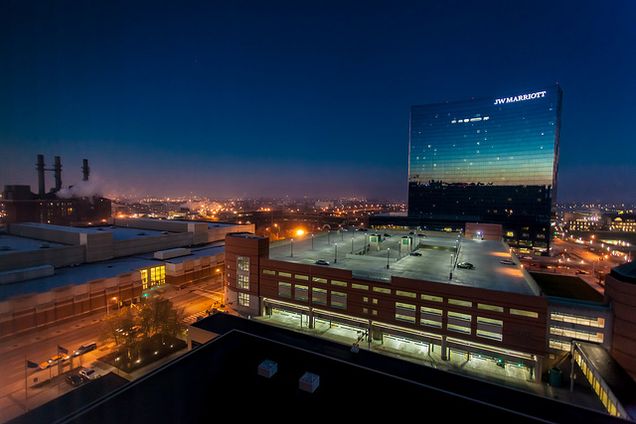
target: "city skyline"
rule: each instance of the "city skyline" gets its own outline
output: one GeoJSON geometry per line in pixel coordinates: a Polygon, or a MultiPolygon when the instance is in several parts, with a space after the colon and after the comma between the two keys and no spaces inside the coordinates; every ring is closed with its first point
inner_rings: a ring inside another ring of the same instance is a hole
{"type": "Polygon", "coordinates": [[[535,2],[531,7],[496,2],[477,6],[451,3],[443,6],[407,3],[397,8],[382,2],[364,12],[352,4],[329,3],[321,8],[282,2],[265,7],[251,2],[229,5],[203,5],[192,1],[187,9],[138,3],[51,8],[14,4],[2,18],[0,97],[0,141],[4,148],[0,164],[0,184],[36,184],[34,156],[42,152],[50,164],[54,155],[62,155],[65,186],[81,181],[81,158],[91,160],[94,180],[107,195],[181,195],[190,193],[221,198],[267,196],[360,196],[405,201],[407,196],[408,112],[412,105],[461,100],[543,87],[556,81],[565,89],[557,201],[628,201],[636,197],[636,189],[628,184],[636,169],[631,161],[636,149],[629,141],[633,103],[622,93],[634,90],[635,57],[624,54],[636,32],[632,25],[636,5],[625,2],[623,8],[596,8],[591,4],[535,2]]]}

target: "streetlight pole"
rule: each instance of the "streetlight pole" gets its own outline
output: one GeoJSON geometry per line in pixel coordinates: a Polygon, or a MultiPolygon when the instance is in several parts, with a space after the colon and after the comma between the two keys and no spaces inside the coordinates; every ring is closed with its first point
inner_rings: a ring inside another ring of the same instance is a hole
{"type": "Polygon", "coordinates": [[[335,263],[337,263],[337,252],[338,244],[336,243],[334,244],[335,250],[334,264],[335,263]]]}
{"type": "Polygon", "coordinates": [[[314,250],[314,235],[312,232],[311,237],[311,249],[314,250]]]}
{"type": "Polygon", "coordinates": [[[387,248],[387,261],[386,268],[389,269],[389,262],[390,252],[390,248],[387,248]]]}
{"type": "Polygon", "coordinates": [[[351,243],[351,254],[355,253],[354,252],[354,234],[352,234],[351,243]]]}
{"type": "Polygon", "coordinates": [[[291,251],[290,252],[290,257],[293,257],[293,245],[294,241],[293,238],[289,240],[291,241],[290,243],[290,247],[291,251]]]}
{"type": "Polygon", "coordinates": [[[449,280],[453,279],[452,278],[453,262],[453,258],[454,256],[451,252],[450,259],[450,263],[449,276],[449,280]]]}

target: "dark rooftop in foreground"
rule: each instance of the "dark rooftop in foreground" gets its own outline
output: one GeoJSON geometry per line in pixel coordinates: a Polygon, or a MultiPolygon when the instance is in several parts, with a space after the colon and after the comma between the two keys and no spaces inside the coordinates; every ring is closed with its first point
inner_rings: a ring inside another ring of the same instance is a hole
{"type": "Polygon", "coordinates": [[[620,422],[608,415],[461,376],[425,367],[363,350],[353,354],[347,346],[225,314],[217,314],[196,323],[196,327],[204,328],[222,335],[67,418],[64,422],[82,423],[165,422],[217,422],[222,417],[238,418],[257,414],[268,421],[273,418],[313,420],[317,418],[354,417],[358,420],[371,418],[376,419],[381,410],[396,415],[399,411],[390,408],[418,399],[433,413],[437,406],[441,406],[445,420],[492,420],[496,422],[536,422],[541,419],[556,422],[620,422]],[[313,394],[299,390],[299,380],[307,372],[318,374],[321,384],[313,394]],[[265,359],[278,363],[278,372],[270,379],[258,375],[257,368],[265,359]]]}
{"type": "Polygon", "coordinates": [[[580,278],[575,276],[536,272],[530,272],[532,276],[543,292],[547,296],[556,297],[589,302],[604,303],[604,296],[580,278]]]}
{"type": "Polygon", "coordinates": [[[614,268],[611,271],[611,275],[621,281],[625,282],[636,283],[636,261],[632,261],[630,262],[614,268]]]}

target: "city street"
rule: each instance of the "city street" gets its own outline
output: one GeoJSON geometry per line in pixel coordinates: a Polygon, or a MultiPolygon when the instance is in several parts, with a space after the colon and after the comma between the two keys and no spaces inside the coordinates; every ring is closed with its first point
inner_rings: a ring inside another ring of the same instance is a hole
{"type": "MultiPolygon", "coordinates": [[[[114,344],[105,344],[99,340],[104,314],[99,313],[49,328],[10,338],[0,343],[0,362],[2,369],[0,375],[0,422],[4,422],[24,412],[25,408],[32,409],[72,389],[61,377],[53,378],[61,372],[71,371],[71,361],[65,362],[62,371],[58,365],[42,370],[29,369],[25,371],[26,360],[38,363],[45,361],[57,352],[57,345],[67,348],[70,354],[82,344],[97,342],[97,349],[79,357],[72,359],[72,367],[93,366],[101,373],[106,373],[112,370],[110,366],[96,361],[98,358],[108,353],[114,348],[114,344]],[[28,399],[25,395],[25,376],[28,384],[28,399]]],[[[219,277],[203,281],[189,287],[179,290],[167,286],[163,297],[171,300],[177,308],[183,308],[186,323],[203,314],[216,302],[222,302],[222,281],[219,277]]]]}

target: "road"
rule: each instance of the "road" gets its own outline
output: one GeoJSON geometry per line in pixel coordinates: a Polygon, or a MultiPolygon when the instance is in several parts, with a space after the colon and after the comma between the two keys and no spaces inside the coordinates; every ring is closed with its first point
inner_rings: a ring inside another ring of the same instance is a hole
{"type": "MultiPolygon", "coordinates": [[[[65,364],[64,369],[54,366],[45,370],[28,369],[26,375],[28,386],[28,398],[25,397],[25,365],[27,360],[39,363],[57,353],[57,346],[63,346],[71,352],[81,345],[97,341],[98,349],[74,359],[72,366],[94,366],[104,372],[110,371],[104,363],[96,362],[97,358],[109,353],[114,346],[99,342],[104,313],[98,313],[84,318],[75,320],[49,328],[22,335],[0,342],[0,422],[4,422],[25,412],[25,405],[32,409],[72,389],[62,378],[52,378],[71,369],[70,361],[65,364]]],[[[199,316],[216,301],[222,301],[222,283],[219,277],[201,282],[180,290],[167,286],[163,297],[170,299],[177,308],[183,308],[186,321],[191,322],[193,318],[199,316]]]]}

